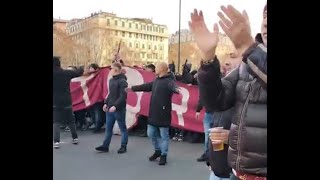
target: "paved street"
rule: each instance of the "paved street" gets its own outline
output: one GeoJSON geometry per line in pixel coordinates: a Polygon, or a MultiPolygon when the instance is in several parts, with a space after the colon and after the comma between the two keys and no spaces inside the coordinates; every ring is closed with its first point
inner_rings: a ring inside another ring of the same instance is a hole
{"type": "Polygon", "coordinates": [[[160,166],[155,162],[149,162],[147,157],[153,153],[153,149],[150,140],[147,138],[129,136],[128,152],[124,154],[118,155],[117,151],[120,145],[120,136],[113,136],[109,153],[99,153],[95,152],[94,148],[102,143],[104,134],[92,134],[89,132],[79,132],[80,145],[75,145],[71,144],[71,134],[69,133],[61,132],[61,148],[57,150],[53,149],[53,180],[207,180],[209,177],[209,171],[205,164],[197,162],[196,158],[202,154],[202,144],[193,144],[182,142],[170,142],[169,151],[168,162],[166,166],[160,166]]]}

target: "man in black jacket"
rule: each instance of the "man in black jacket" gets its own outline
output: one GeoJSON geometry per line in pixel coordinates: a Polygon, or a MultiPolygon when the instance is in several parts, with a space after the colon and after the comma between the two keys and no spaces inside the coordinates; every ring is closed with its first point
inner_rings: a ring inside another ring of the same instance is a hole
{"type": "Polygon", "coordinates": [[[127,93],[125,90],[128,86],[127,80],[126,76],[122,72],[122,65],[117,62],[112,64],[110,73],[113,77],[109,81],[109,93],[107,98],[104,103],[103,109],[106,113],[106,136],[104,141],[102,145],[96,148],[97,151],[105,152],[109,152],[109,147],[113,133],[113,128],[116,120],[118,124],[121,132],[121,146],[117,153],[121,154],[127,152],[128,134],[126,123],[126,109],[127,93]]]}
{"type": "Polygon", "coordinates": [[[159,63],[156,67],[156,73],[158,76],[155,80],[149,83],[131,87],[131,91],[141,91],[148,92],[152,91],[148,120],[148,127],[147,131],[148,135],[152,140],[152,143],[155,149],[154,154],[148,160],[153,161],[160,157],[159,165],[165,165],[167,161],[168,148],[169,142],[169,128],[171,124],[172,98],[173,93],[180,93],[172,77],[171,73],[168,73],[168,65],[165,63],[159,63]]]}
{"type": "Polygon", "coordinates": [[[234,174],[237,178],[246,177],[246,179],[257,179],[266,180],[267,174],[267,6],[265,6],[263,13],[263,21],[261,27],[262,43],[255,43],[250,31],[250,26],[248,17],[245,11],[242,14],[230,5],[221,7],[222,12],[217,13],[221,20],[219,23],[221,27],[233,43],[238,53],[243,56],[242,62],[239,67],[229,73],[225,78],[221,79],[220,64],[215,55],[215,51],[218,43],[218,27],[216,23],[214,26],[214,32],[211,34],[205,24],[202,12],[198,13],[196,9],[191,15],[190,27],[198,46],[204,54],[206,63],[200,67],[198,79],[201,99],[206,109],[211,109],[215,111],[222,111],[234,106],[235,110],[230,131],[222,129],[215,131],[218,135],[219,139],[215,139],[214,144],[229,143],[228,160],[234,174]],[[228,17],[227,19],[223,14],[224,12],[228,17]]]}
{"type": "Polygon", "coordinates": [[[65,70],[61,68],[60,61],[59,57],[54,56],[53,59],[53,129],[54,143],[53,147],[57,149],[60,147],[60,126],[61,122],[66,122],[71,131],[72,137],[73,139],[72,144],[78,144],[78,138],[76,130],[75,119],[73,115],[72,106],[72,101],[70,91],[70,79],[83,75],[83,69],[73,70],[65,70]]]}
{"type": "MultiPolygon", "coordinates": [[[[205,137],[204,148],[204,152],[197,160],[198,162],[202,162],[207,160],[208,156],[208,151],[209,151],[208,147],[209,141],[209,133],[210,123],[211,125],[214,121],[214,115],[212,111],[208,111],[207,108],[203,119],[203,125],[205,137]]],[[[202,110],[203,106],[201,102],[200,96],[199,99],[196,111],[196,119],[199,120],[200,111],[202,110]]]]}
{"type": "MultiPolygon", "coordinates": [[[[231,167],[228,164],[228,144],[224,144],[224,146],[223,150],[218,151],[214,151],[213,146],[209,138],[209,156],[207,160],[207,164],[211,169],[210,177],[209,180],[229,180],[230,176],[232,173],[231,167]]],[[[211,128],[221,127],[226,130],[229,130],[231,126],[231,122],[234,111],[234,108],[231,108],[227,110],[222,112],[215,112],[215,120],[211,128]]],[[[211,138],[213,134],[211,132],[211,138]]]]}

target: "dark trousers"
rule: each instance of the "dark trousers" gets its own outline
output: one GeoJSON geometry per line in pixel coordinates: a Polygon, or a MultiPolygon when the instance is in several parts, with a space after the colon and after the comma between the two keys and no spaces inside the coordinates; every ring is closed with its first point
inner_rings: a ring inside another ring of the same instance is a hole
{"type": "Polygon", "coordinates": [[[110,112],[106,112],[106,128],[105,139],[102,146],[109,147],[113,133],[113,128],[116,120],[117,122],[121,132],[121,146],[127,146],[128,140],[128,133],[126,125],[126,110],[120,110],[122,111],[110,112]]]}
{"type": "Polygon", "coordinates": [[[76,111],[74,112],[76,124],[79,123],[80,127],[83,127],[83,125],[86,125],[86,120],[85,116],[86,114],[86,110],[84,109],[82,110],[76,111]]]}
{"type": "Polygon", "coordinates": [[[59,109],[53,109],[53,132],[54,142],[60,142],[60,124],[65,121],[68,126],[70,129],[72,136],[73,139],[78,138],[76,130],[75,119],[73,115],[72,108],[70,107],[71,108],[59,109]]]}

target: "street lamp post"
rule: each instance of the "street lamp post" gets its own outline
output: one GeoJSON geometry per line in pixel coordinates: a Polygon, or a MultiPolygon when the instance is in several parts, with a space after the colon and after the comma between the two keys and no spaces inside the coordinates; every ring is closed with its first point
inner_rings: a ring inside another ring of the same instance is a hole
{"type": "Polygon", "coordinates": [[[181,51],[180,46],[180,40],[181,26],[181,0],[179,0],[179,30],[178,35],[179,33],[178,42],[178,73],[180,73],[180,55],[181,51]]]}

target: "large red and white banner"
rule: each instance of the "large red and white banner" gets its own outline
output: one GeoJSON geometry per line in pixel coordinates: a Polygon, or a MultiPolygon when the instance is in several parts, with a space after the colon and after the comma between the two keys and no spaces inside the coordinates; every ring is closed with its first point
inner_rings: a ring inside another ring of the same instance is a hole
{"type": "MultiPolygon", "coordinates": [[[[87,108],[96,103],[104,100],[108,96],[109,88],[108,82],[111,77],[109,74],[109,68],[103,68],[95,73],[88,76],[77,77],[71,80],[71,93],[73,104],[73,110],[75,111],[87,108]]],[[[174,94],[172,98],[172,126],[183,129],[199,132],[203,132],[203,126],[202,122],[204,114],[202,110],[198,121],[195,117],[199,94],[197,86],[189,86],[178,81],[177,84],[180,88],[180,94],[174,94]]],[[[127,103],[126,121],[128,128],[133,127],[137,122],[136,118],[138,114],[148,116],[150,98],[151,92],[128,92],[127,103]]],[[[148,82],[153,81],[156,76],[152,73],[139,68],[123,67],[129,86],[139,85],[148,82]]]]}

